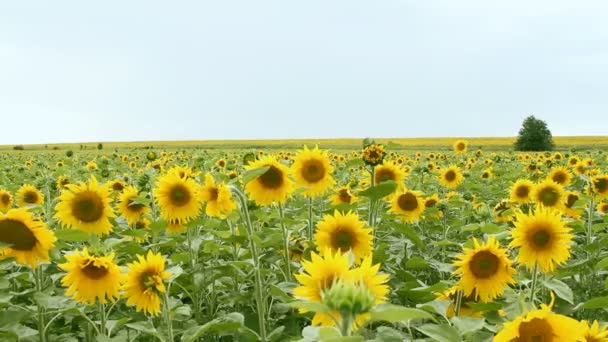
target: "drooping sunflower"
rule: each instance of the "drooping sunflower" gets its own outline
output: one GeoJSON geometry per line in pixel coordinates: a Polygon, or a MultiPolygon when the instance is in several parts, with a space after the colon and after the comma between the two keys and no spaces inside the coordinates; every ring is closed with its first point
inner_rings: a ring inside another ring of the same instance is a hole
{"type": "Polygon", "coordinates": [[[112,230],[112,225],[109,218],[115,217],[110,204],[111,201],[107,185],[99,185],[95,177],[91,177],[87,183],[71,184],[67,185],[66,189],[62,191],[59,197],[59,203],[55,206],[56,214],[53,216],[58,219],[62,225],[67,227],[81,230],[99,235],[109,234],[112,230]]]}
{"type": "MultiPolygon", "coordinates": [[[[297,298],[316,303],[322,302],[322,295],[325,290],[329,289],[334,282],[348,277],[351,271],[349,270],[350,264],[349,259],[347,254],[342,254],[339,249],[333,254],[331,250],[327,249],[322,251],[321,255],[312,252],[310,261],[306,260],[302,261],[303,273],[296,274],[295,277],[300,285],[293,290],[293,294],[297,298]]],[[[314,325],[335,325],[334,321],[330,315],[322,312],[316,312],[311,323],[314,325]]],[[[306,310],[300,309],[300,312],[306,312],[306,310]]]]}
{"type": "Polygon", "coordinates": [[[298,151],[295,157],[294,162],[291,167],[297,186],[306,188],[302,193],[306,196],[315,197],[322,194],[335,183],[332,176],[333,168],[329,160],[328,151],[319,149],[317,145],[312,151],[305,145],[303,150],[298,151]]]}
{"type": "Polygon", "coordinates": [[[137,255],[138,260],[128,264],[128,271],[126,281],[124,285],[125,295],[127,299],[127,305],[135,306],[138,312],[142,311],[148,315],[155,316],[161,313],[161,296],[166,290],[164,282],[170,277],[170,273],[165,270],[166,259],[160,254],[155,254],[150,250],[146,256],[137,255]]]}
{"type": "Polygon", "coordinates": [[[608,175],[600,175],[598,176],[592,177],[591,182],[591,193],[598,196],[598,198],[602,199],[608,197],[608,175]]]}
{"type": "Polygon", "coordinates": [[[375,166],[374,173],[374,184],[379,184],[385,181],[391,181],[395,182],[398,186],[403,184],[403,182],[406,176],[404,170],[395,163],[391,161],[384,161],[382,164],[375,166]]]}
{"type": "Polygon", "coordinates": [[[342,253],[352,252],[356,260],[359,261],[372,253],[372,228],[365,228],[365,223],[359,219],[357,214],[350,212],[345,214],[335,211],[333,215],[325,215],[322,221],[317,223],[317,229],[315,235],[315,240],[320,250],[330,249],[332,252],[338,250],[342,253]]]}
{"type": "Polygon", "coordinates": [[[0,212],[5,213],[12,207],[13,203],[13,198],[10,192],[6,191],[7,190],[0,189],[0,212]]]}
{"type": "Polygon", "coordinates": [[[542,272],[552,272],[556,266],[562,264],[567,261],[570,256],[570,245],[573,238],[571,231],[561,219],[560,212],[550,209],[538,207],[533,214],[527,215],[519,211],[516,215],[515,228],[511,231],[512,239],[511,246],[519,249],[517,261],[525,266],[530,270],[534,269],[536,263],[542,272]]]}
{"type": "Polygon", "coordinates": [[[507,286],[516,282],[513,278],[515,270],[512,266],[512,261],[508,258],[506,249],[501,248],[494,236],[490,237],[485,244],[480,244],[477,240],[473,238],[474,248],[464,248],[464,254],[460,254],[454,264],[457,268],[454,273],[461,276],[457,286],[463,290],[465,297],[474,294],[475,298],[483,302],[488,302],[496,298],[502,294],[507,286]]]}
{"type": "Polygon", "coordinates": [[[130,226],[134,225],[142,216],[150,212],[151,210],[146,204],[141,203],[136,200],[139,195],[139,192],[137,188],[133,186],[127,186],[118,197],[117,211],[127,220],[127,224],[130,226]]]}
{"type": "Polygon", "coordinates": [[[285,202],[294,190],[294,183],[289,176],[289,168],[284,165],[271,156],[267,156],[261,159],[251,162],[245,169],[253,169],[267,167],[268,169],[262,174],[249,182],[245,186],[245,192],[258,204],[264,206],[270,205],[274,202],[280,203],[285,202]]]}
{"type": "Polygon", "coordinates": [[[44,201],[44,196],[34,185],[26,184],[19,188],[16,194],[17,202],[18,207],[24,207],[34,205],[41,205],[44,201]]]}
{"type": "Polygon", "coordinates": [[[510,195],[510,200],[513,202],[522,203],[526,203],[530,201],[530,195],[534,188],[534,184],[532,181],[525,179],[518,179],[511,188],[510,195]]]}
{"type": "Polygon", "coordinates": [[[533,189],[531,196],[532,201],[544,207],[548,208],[552,208],[560,210],[564,207],[564,191],[562,186],[552,180],[546,179],[540,183],[536,184],[533,189]]]}
{"type": "Polygon", "coordinates": [[[454,151],[458,153],[464,153],[467,151],[468,143],[467,141],[463,140],[458,140],[454,143],[453,147],[454,151]]]}
{"type": "Polygon", "coordinates": [[[67,262],[57,266],[68,273],[62,278],[61,282],[64,287],[68,287],[65,294],[77,301],[86,304],[93,304],[98,300],[102,304],[108,301],[113,302],[118,299],[120,290],[125,278],[118,267],[114,262],[114,253],[104,256],[95,256],[90,254],[85,247],[82,251],[78,250],[71,254],[66,255],[67,262]]]}
{"type": "Polygon", "coordinates": [[[402,221],[408,223],[414,223],[419,219],[425,208],[425,202],[419,191],[406,190],[397,193],[393,195],[390,202],[391,204],[390,212],[397,214],[402,221]]]}
{"type": "Polygon", "coordinates": [[[444,186],[448,188],[455,188],[463,181],[464,177],[458,167],[454,165],[452,165],[447,168],[441,171],[439,179],[440,183],[444,186]]]}
{"type": "Polygon", "coordinates": [[[590,326],[588,321],[584,320],[580,322],[584,327],[584,341],[589,342],[608,342],[608,327],[604,326],[605,327],[600,327],[599,321],[595,320],[590,326]]]}
{"type": "Polygon", "coordinates": [[[584,333],[585,331],[583,324],[569,317],[558,314],[552,312],[553,300],[550,305],[541,304],[541,309],[533,310],[516,318],[515,320],[505,323],[502,329],[498,332],[494,338],[494,342],[533,341],[543,341],[568,342],[585,341],[584,333]]]}
{"type": "Polygon", "coordinates": [[[351,191],[350,186],[347,185],[338,189],[337,192],[331,195],[330,198],[332,205],[347,204],[355,203],[358,201],[358,197],[355,196],[351,191]]]}
{"type": "Polygon", "coordinates": [[[57,240],[53,231],[49,230],[44,222],[35,218],[26,208],[18,208],[16,209],[11,209],[4,215],[0,214],[0,243],[9,245],[4,247],[0,247],[0,259],[13,257],[17,263],[31,266],[33,269],[37,267],[38,262],[45,262],[49,261],[49,251],[53,248],[56,241],[57,240]]]}
{"type": "Polygon", "coordinates": [[[158,178],[154,192],[155,199],[160,209],[160,214],[165,220],[180,223],[187,222],[198,216],[202,206],[199,197],[200,185],[190,178],[182,178],[175,172],[170,171],[158,178]]]}
{"type": "Polygon", "coordinates": [[[206,201],[206,206],[205,211],[208,216],[220,218],[224,218],[234,210],[236,209],[236,204],[232,198],[232,194],[226,185],[222,183],[216,183],[213,177],[210,173],[205,173],[205,184],[201,187],[200,196],[201,200],[206,201]]]}
{"type": "Polygon", "coordinates": [[[557,167],[552,169],[547,178],[562,186],[566,186],[570,184],[572,178],[568,170],[564,167],[557,167]]]}

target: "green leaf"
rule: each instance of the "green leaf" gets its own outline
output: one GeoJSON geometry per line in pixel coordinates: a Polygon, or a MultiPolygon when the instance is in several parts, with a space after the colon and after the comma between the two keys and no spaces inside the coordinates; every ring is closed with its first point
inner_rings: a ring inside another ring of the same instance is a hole
{"type": "Polygon", "coordinates": [[[371,313],[371,319],[375,321],[384,321],[393,323],[398,322],[407,321],[415,319],[430,319],[434,320],[433,316],[427,312],[422,310],[394,305],[388,304],[377,306],[371,313]]]}
{"type": "Polygon", "coordinates": [[[438,341],[445,342],[461,342],[460,334],[456,328],[446,324],[437,325],[433,324],[427,324],[420,327],[416,328],[420,332],[438,341]]]}
{"type": "Polygon", "coordinates": [[[544,282],[543,283],[545,287],[553,291],[560,298],[566,301],[571,304],[574,304],[573,296],[573,292],[568,285],[561,281],[557,279],[551,279],[544,282]]]}
{"type": "MultiPolygon", "coordinates": [[[[598,270],[604,269],[608,268],[608,257],[606,257],[601,260],[595,265],[595,269],[598,270]]],[[[607,216],[608,218],[608,215],[607,216]]]]}
{"type": "Polygon", "coordinates": [[[359,196],[368,197],[370,200],[375,201],[387,196],[394,192],[397,188],[397,184],[393,181],[386,181],[379,184],[362,191],[358,193],[359,196]]]}
{"type": "Polygon", "coordinates": [[[183,268],[178,265],[177,265],[165,270],[170,273],[170,278],[169,276],[168,282],[171,282],[178,278],[178,277],[184,273],[184,272],[183,268]]]}
{"type": "Polygon", "coordinates": [[[297,302],[293,302],[286,304],[291,307],[303,310],[307,312],[329,312],[329,308],[325,305],[321,303],[308,302],[296,301],[297,302]]]}
{"type": "Polygon", "coordinates": [[[256,168],[245,171],[242,175],[242,180],[244,186],[246,184],[258,177],[262,175],[271,168],[268,166],[264,166],[262,167],[256,168]]]}
{"type": "Polygon", "coordinates": [[[166,228],[168,225],[167,221],[163,220],[164,219],[160,219],[150,224],[149,229],[152,233],[156,235],[166,228]]]}
{"type": "Polygon", "coordinates": [[[404,224],[400,224],[396,226],[397,231],[398,231],[404,234],[417,248],[422,249],[424,248],[424,244],[416,232],[411,226],[412,225],[404,224]]]}
{"type": "Polygon", "coordinates": [[[575,308],[576,310],[581,309],[598,309],[602,308],[603,309],[607,307],[608,307],[608,296],[603,296],[605,297],[597,297],[593,298],[582,304],[577,305],[575,308]]]}
{"type": "Polygon", "coordinates": [[[90,234],[80,230],[74,229],[61,229],[54,232],[58,240],[70,242],[82,242],[90,240],[90,234]]]}
{"type": "Polygon", "coordinates": [[[130,328],[141,332],[149,335],[157,337],[160,341],[165,341],[164,337],[159,333],[151,323],[146,321],[147,322],[139,322],[131,323],[124,325],[130,328]]]}
{"type": "Polygon", "coordinates": [[[478,318],[468,317],[462,316],[464,317],[453,317],[452,322],[456,328],[460,331],[461,334],[465,335],[469,333],[475,332],[482,329],[484,325],[485,320],[482,318],[478,318]]]}
{"type": "Polygon", "coordinates": [[[481,231],[486,234],[497,234],[502,232],[505,231],[505,227],[504,226],[500,226],[492,223],[487,223],[481,227],[481,231]]]}
{"type": "Polygon", "coordinates": [[[244,323],[244,316],[239,313],[229,313],[229,314],[215,319],[203,325],[193,327],[185,331],[181,339],[182,342],[193,342],[197,341],[199,337],[206,333],[230,333],[235,331],[242,327],[244,323]]]}

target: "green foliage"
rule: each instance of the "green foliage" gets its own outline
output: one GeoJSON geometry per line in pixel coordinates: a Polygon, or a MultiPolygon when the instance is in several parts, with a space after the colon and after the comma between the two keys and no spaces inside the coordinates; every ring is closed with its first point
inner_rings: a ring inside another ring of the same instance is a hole
{"type": "Polygon", "coordinates": [[[533,116],[528,116],[524,121],[521,129],[520,129],[518,137],[515,143],[515,150],[520,151],[547,151],[551,150],[555,147],[551,133],[546,124],[543,120],[538,119],[533,116]]]}

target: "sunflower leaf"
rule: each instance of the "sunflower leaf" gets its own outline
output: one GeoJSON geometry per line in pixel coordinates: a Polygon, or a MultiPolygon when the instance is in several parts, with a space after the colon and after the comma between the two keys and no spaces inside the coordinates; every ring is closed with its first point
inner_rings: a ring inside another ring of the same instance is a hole
{"type": "Polygon", "coordinates": [[[262,167],[256,168],[245,171],[242,175],[242,178],[243,184],[246,184],[258,177],[262,175],[271,168],[268,166],[264,166],[262,167]]]}
{"type": "Polygon", "coordinates": [[[197,341],[199,337],[208,332],[219,333],[225,332],[226,333],[231,333],[244,326],[244,315],[234,312],[221,317],[214,319],[203,325],[193,327],[185,331],[181,338],[181,342],[192,342],[197,341]]]}
{"type": "Polygon", "coordinates": [[[426,335],[438,341],[455,342],[460,342],[461,340],[460,334],[457,329],[447,324],[436,325],[434,324],[426,324],[416,329],[426,335]]]}
{"type": "Polygon", "coordinates": [[[330,312],[329,308],[325,305],[321,303],[307,302],[299,301],[295,301],[297,302],[293,302],[286,304],[294,308],[302,309],[303,310],[310,312],[330,312]]]}
{"type": "Polygon", "coordinates": [[[375,321],[384,321],[393,323],[398,322],[407,321],[415,319],[429,319],[434,320],[433,316],[429,313],[420,309],[410,308],[394,305],[387,304],[378,306],[371,312],[371,319],[375,321]]]}
{"type": "Polygon", "coordinates": [[[553,291],[560,298],[566,301],[571,304],[574,304],[573,292],[568,285],[561,281],[557,279],[551,279],[544,282],[543,283],[545,287],[553,291]]]}
{"type": "Polygon", "coordinates": [[[377,185],[371,187],[358,193],[359,196],[367,197],[374,201],[380,199],[389,195],[395,191],[398,185],[393,181],[385,181],[377,185]]]}
{"type": "Polygon", "coordinates": [[[90,234],[83,231],[75,229],[61,229],[56,231],[55,232],[55,236],[56,236],[58,240],[66,241],[67,242],[81,242],[88,241],[90,238],[90,234]]]}
{"type": "Polygon", "coordinates": [[[574,309],[576,310],[583,309],[603,309],[607,307],[608,307],[608,296],[603,296],[605,297],[596,297],[589,300],[582,304],[577,305],[574,309]]]}

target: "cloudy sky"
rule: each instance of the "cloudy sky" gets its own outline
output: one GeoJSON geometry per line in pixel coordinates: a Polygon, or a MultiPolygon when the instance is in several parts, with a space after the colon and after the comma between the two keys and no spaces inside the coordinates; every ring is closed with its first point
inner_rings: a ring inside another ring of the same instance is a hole
{"type": "Polygon", "coordinates": [[[554,135],[606,135],[608,107],[608,5],[607,1],[511,0],[331,0],[113,1],[2,1],[0,12],[0,144],[95,141],[170,140],[249,138],[420,137],[445,136],[515,136],[523,118],[531,113],[547,121],[554,135]]]}

